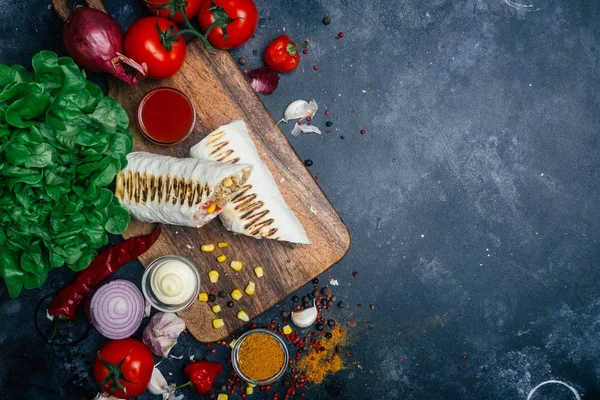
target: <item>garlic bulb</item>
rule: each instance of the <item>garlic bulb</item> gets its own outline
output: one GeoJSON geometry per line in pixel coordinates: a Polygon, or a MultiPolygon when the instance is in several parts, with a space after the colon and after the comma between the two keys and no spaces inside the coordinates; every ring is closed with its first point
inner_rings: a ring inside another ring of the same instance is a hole
{"type": "Polygon", "coordinates": [[[148,346],[153,353],[159,356],[166,358],[169,356],[169,352],[176,343],[179,335],[185,328],[185,322],[174,313],[158,313],[153,316],[144,330],[142,340],[148,346]]]}
{"type": "Polygon", "coordinates": [[[304,328],[310,326],[316,321],[318,312],[316,306],[314,298],[312,307],[306,308],[298,312],[291,312],[291,319],[294,324],[295,325],[300,328],[304,328]]]}
{"type": "Polygon", "coordinates": [[[290,119],[303,119],[309,117],[313,117],[316,113],[318,109],[318,106],[315,100],[308,102],[304,100],[297,100],[289,104],[284,113],[283,121],[287,123],[290,119]]]}

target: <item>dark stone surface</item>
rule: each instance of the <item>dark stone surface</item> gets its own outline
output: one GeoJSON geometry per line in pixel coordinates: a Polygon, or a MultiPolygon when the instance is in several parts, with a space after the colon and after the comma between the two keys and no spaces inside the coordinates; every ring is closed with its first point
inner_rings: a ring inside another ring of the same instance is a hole
{"type": "MultiPolygon", "coordinates": [[[[262,19],[255,38],[233,55],[246,58],[250,69],[261,66],[261,55],[269,40],[285,32],[299,41],[309,36],[313,41],[299,71],[282,76],[279,89],[263,101],[277,119],[291,100],[316,98],[321,109],[314,123],[323,128],[332,120],[332,135],[305,135],[291,141],[301,158],[314,160],[311,170],[351,230],[353,242],[349,255],[330,272],[338,280],[337,297],[350,307],[332,312],[349,329],[353,356],[347,359],[348,368],[306,393],[309,399],[525,399],[534,385],[549,379],[565,380],[590,399],[600,398],[600,312],[599,181],[600,72],[599,68],[600,10],[594,2],[579,0],[529,0],[530,8],[519,6],[519,0],[417,1],[288,0],[277,2],[257,0],[262,19]],[[332,23],[325,27],[320,20],[331,15],[332,23]],[[339,31],[346,33],[343,39],[335,40],[339,31]]],[[[32,318],[36,301],[63,286],[74,274],[56,269],[42,290],[24,292],[18,300],[9,300],[4,286],[0,290],[0,398],[15,399],[89,399],[95,390],[88,372],[95,351],[105,340],[95,333],[75,348],[52,348],[44,345],[34,333],[32,318]]],[[[43,48],[63,53],[59,39],[60,24],[44,0],[5,2],[0,12],[0,62],[29,64],[32,55],[43,48]]],[[[106,1],[113,15],[125,27],[145,11],[137,1],[106,1]]],[[[215,355],[186,335],[172,353],[224,361],[228,352],[223,348],[215,355]]],[[[542,388],[533,399],[569,399],[575,397],[564,387],[556,385],[542,388]]],[[[168,379],[182,383],[181,371],[185,360],[168,359],[160,366],[168,379]]],[[[262,326],[292,304],[289,298],[257,321],[262,326]]],[[[143,270],[130,264],[117,274],[136,281],[143,270]]],[[[311,284],[297,294],[301,297],[312,290],[311,284]]],[[[272,398],[256,393],[253,398],[272,398]]]]}

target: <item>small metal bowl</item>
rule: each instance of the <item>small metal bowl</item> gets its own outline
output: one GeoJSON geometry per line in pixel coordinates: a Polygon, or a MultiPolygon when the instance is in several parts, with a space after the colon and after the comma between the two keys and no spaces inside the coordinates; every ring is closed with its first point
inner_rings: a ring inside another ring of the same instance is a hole
{"type": "Polygon", "coordinates": [[[270,384],[280,379],[287,369],[289,361],[289,353],[286,345],[282,338],[269,330],[259,328],[247,332],[240,336],[233,347],[231,354],[232,365],[235,372],[246,382],[257,386],[270,384]],[[276,375],[266,380],[259,381],[253,380],[246,376],[241,370],[238,357],[240,349],[245,339],[254,334],[266,334],[277,340],[281,347],[284,353],[284,361],[280,370],[276,375]]]}
{"type": "Polygon", "coordinates": [[[153,307],[162,312],[175,312],[182,311],[190,307],[197,298],[200,291],[200,275],[194,264],[187,259],[183,257],[172,255],[168,255],[156,259],[149,264],[142,277],[142,283],[141,285],[143,294],[147,301],[149,301],[153,307]],[[155,295],[152,288],[152,275],[163,263],[174,260],[180,261],[189,267],[196,279],[196,288],[190,297],[180,304],[166,304],[159,300],[155,295]]]}

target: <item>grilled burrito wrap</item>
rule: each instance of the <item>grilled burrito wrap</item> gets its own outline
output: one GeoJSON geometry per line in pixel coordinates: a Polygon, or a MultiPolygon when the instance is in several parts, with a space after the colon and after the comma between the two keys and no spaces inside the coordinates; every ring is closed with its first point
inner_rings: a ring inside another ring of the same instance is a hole
{"type": "Polygon", "coordinates": [[[252,171],[252,166],[244,164],[233,165],[204,159],[182,159],[143,152],[134,152],[127,156],[128,166],[117,174],[115,193],[121,203],[135,219],[144,222],[152,222],[200,228],[222,212],[223,207],[247,180],[252,171]]]}
{"type": "Polygon", "coordinates": [[[241,188],[224,207],[220,217],[222,222],[228,230],[258,238],[266,238],[304,244],[311,244],[300,222],[285,202],[271,173],[262,161],[243,121],[235,121],[227,125],[221,127],[211,133],[190,150],[190,156],[199,159],[207,159],[239,165],[241,163],[252,165],[253,169],[252,175],[241,188]]]}

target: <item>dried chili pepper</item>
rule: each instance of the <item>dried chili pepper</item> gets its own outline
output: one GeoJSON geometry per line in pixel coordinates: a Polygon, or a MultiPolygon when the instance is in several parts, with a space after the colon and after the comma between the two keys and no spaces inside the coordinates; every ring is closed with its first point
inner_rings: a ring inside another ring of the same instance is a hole
{"type": "Polygon", "coordinates": [[[74,320],[76,316],[76,312],[78,307],[85,298],[100,282],[112,274],[121,266],[135,259],[147,251],[156,241],[162,232],[160,224],[151,234],[134,237],[118,243],[105,250],[94,259],[87,268],[79,273],[73,282],[61,290],[54,299],[48,311],[48,314],[63,320],[74,320]]]}

